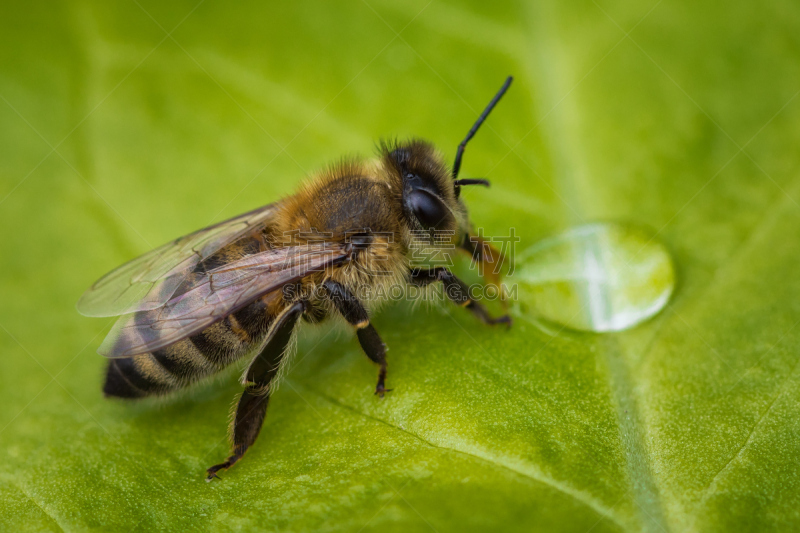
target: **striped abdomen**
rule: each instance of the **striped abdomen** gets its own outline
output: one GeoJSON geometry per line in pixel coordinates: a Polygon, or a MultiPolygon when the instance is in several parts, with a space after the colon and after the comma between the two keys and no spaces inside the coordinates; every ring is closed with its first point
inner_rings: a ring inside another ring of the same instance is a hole
{"type": "MultiPolygon", "coordinates": [[[[215,323],[199,333],[156,351],[125,358],[113,359],[109,362],[103,391],[108,396],[131,398],[168,394],[218,372],[245,355],[262,341],[273,318],[271,309],[279,295],[272,292],[215,323]]],[[[196,265],[194,270],[175,292],[175,296],[191,289],[198,280],[210,270],[250,254],[257,253],[265,248],[264,241],[256,235],[250,235],[230,244],[196,265]]]]}
{"type": "Polygon", "coordinates": [[[103,391],[106,395],[127,398],[137,398],[154,395],[165,395],[218,372],[245,355],[259,343],[267,332],[271,319],[265,299],[260,299],[193,336],[184,339],[155,352],[137,355],[128,358],[112,359],[109,363],[103,391]]]}

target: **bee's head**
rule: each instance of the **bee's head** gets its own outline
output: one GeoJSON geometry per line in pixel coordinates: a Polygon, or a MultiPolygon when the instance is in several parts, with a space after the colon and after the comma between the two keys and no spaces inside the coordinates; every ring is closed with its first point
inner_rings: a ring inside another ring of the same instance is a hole
{"type": "Polygon", "coordinates": [[[448,241],[458,244],[470,228],[466,208],[460,197],[461,186],[478,184],[488,186],[489,182],[484,179],[458,179],[462,156],[466,145],[510,86],[513,78],[509,77],[479,117],[459,146],[452,169],[448,168],[444,161],[431,144],[420,140],[412,140],[402,143],[381,143],[380,148],[382,164],[396,190],[395,197],[401,206],[404,220],[409,229],[428,233],[439,242],[448,241]]]}
{"type": "Polygon", "coordinates": [[[415,139],[406,142],[381,144],[381,162],[391,181],[396,199],[402,209],[402,219],[408,229],[423,234],[438,234],[438,240],[450,235],[455,239],[468,230],[468,219],[465,205],[459,198],[459,186],[454,181],[450,170],[441,156],[430,143],[415,139]]]}

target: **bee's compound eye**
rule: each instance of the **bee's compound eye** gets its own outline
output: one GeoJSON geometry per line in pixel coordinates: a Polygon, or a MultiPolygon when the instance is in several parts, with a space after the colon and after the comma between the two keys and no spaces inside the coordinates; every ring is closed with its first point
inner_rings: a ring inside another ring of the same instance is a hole
{"type": "Polygon", "coordinates": [[[407,207],[413,212],[415,216],[424,227],[429,229],[439,227],[445,220],[447,216],[447,209],[440,199],[425,190],[418,189],[412,191],[407,195],[406,202],[407,207]]]}

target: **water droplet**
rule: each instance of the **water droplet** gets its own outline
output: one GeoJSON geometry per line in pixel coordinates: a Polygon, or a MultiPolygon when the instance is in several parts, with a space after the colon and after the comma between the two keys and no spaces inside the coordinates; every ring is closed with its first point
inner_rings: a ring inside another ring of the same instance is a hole
{"type": "Polygon", "coordinates": [[[543,240],[517,255],[514,275],[505,282],[518,285],[518,297],[523,313],[577,330],[600,332],[619,331],[628,329],[655,315],[665,307],[675,287],[675,272],[670,253],[663,244],[644,228],[616,223],[593,223],[573,228],[553,237],[543,240]]]}

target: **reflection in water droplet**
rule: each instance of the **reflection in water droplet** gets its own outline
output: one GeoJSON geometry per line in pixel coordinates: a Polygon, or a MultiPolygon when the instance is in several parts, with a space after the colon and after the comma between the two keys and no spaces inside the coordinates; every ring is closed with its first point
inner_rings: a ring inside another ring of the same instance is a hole
{"type": "Polygon", "coordinates": [[[517,284],[519,301],[536,317],[579,330],[601,332],[618,331],[630,328],[658,313],[667,303],[675,287],[675,273],[671,257],[665,246],[646,231],[637,227],[612,223],[595,223],[577,227],[551,238],[546,239],[517,255],[515,271],[509,282],[517,284]]]}

